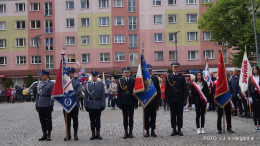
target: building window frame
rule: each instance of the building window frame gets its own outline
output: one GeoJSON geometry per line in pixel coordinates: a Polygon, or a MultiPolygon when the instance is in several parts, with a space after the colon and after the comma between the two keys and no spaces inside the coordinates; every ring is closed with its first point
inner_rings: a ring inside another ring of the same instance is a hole
{"type": "Polygon", "coordinates": [[[203,50],[203,59],[206,59],[207,53],[209,55],[208,58],[209,59],[214,59],[214,50],[203,50]]]}
{"type": "Polygon", "coordinates": [[[194,13],[195,14],[189,14],[185,15],[187,16],[187,23],[197,23],[198,21],[198,15],[194,13]],[[194,18],[194,21],[193,18],[191,22],[191,15],[195,15],[194,16],[196,15],[196,22],[194,18]]]}
{"type": "Polygon", "coordinates": [[[139,55],[138,57],[138,52],[129,52],[129,66],[138,66],[138,61],[139,55]],[[132,60],[132,64],[131,62],[132,60]],[[131,57],[131,55],[132,55],[132,56],[131,57]]]}
{"type": "Polygon", "coordinates": [[[186,0],[186,4],[197,4],[197,0],[186,0]]]}
{"type": "Polygon", "coordinates": [[[40,29],[40,20],[30,20],[30,29],[36,29],[40,29]],[[32,27],[32,26],[33,22],[35,27],[36,26],[35,28],[32,27]]]}
{"type": "Polygon", "coordinates": [[[38,2],[31,2],[30,5],[30,11],[40,11],[40,3],[38,2]],[[35,8],[36,6],[36,10],[35,8]]]}
{"type": "Polygon", "coordinates": [[[7,63],[6,56],[0,56],[0,66],[3,65],[7,65],[7,63]],[[3,58],[3,63],[1,63],[1,61],[3,58]]]}
{"type": "Polygon", "coordinates": [[[172,6],[173,5],[177,5],[177,0],[168,0],[168,5],[172,6]]]}
{"type": "Polygon", "coordinates": [[[198,32],[187,32],[187,41],[198,41],[198,32]],[[191,33],[195,33],[195,40],[191,40],[191,33]]]}
{"type": "Polygon", "coordinates": [[[199,60],[199,51],[195,50],[191,50],[193,51],[188,51],[188,60],[199,60]],[[194,51],[195,55],[194,53],[195,57],[196,58],[192,58],[192,54],[194,51]]]}
{"type": "Polygon", "coordinates": [[[90,45],[90,37],[89,36],[81,36],[81,45],[90,45]],[[84,38],[86,38],[84,39],[84,38]],[[85,41],[84,41],[85,40],[85,41]]]}
{"type": "Polygon", "coordinates": [[[81,18],[81,27],[88,27],[89,25],[89,18],[81,18]],[[85,25],[83,25],[84,22],[85,25]]]}
{"type": "Polygon", "coordinates": [[[138,48],[138,38],[137,34],[129,34],[129,49],[134,49],[138,48]]]}
{"type": "Polygon", "coordinates": [[[74,8],[74,1],[66,1],[66,8],[64,9],[69,10],[73,10],[74,8]]]}
{"type": "Polygon", "coordinates": [[[44,20],[44,33],[47,34],[52,34],[53,32],[53,20],[51,19],[48,19],[44,20]],[[47,26],[49,27],[46,27],[46,23],[47,21],[47,26]]]}
{"type": "Polygon", "coordinates": [[[109,17],[99,17],[99,26],[109,26],[109,17]],[[105,22],[105,24],[102,23],[105,22]]]}
{"type": "Polygon", "coordinates": [[[52,16],[52,2],[44,2],[44,16],[52,16]]]}
{"type": "Polygon", "coordinates": [[[16,56],[16,65],[25,65],[26,63],[26,56],[16,56]]]}
{"type": "MultiPolygon", "coordinates": [[[[37,55],[33,55],[35,56],[31,56],[31,64],[38,64],[38,62],[37,55]]],[[[41,64],[41,56],[39,54],[39,64],[41,64]]]]}
{"type": "Polygon", "coordinates": [[[99,0],[99,8],[108,8],[109,6],[109,0],[99,0]]]}
{"type": "Polygon", "coordinates": [[[15,11],[18,12],[24,12],[25,10],[25,3],[15,3],[15,11]]]}
{"type": "Polygon", "coordinates": [[[53,37],[46,37],[45,40],[45,44],[44,42],[45,46],[45,52],[49,51],[53,51],[53,37]]]}
{"type": "Polygon", "coordinates": [[[114,17],[114,26],[123,26],[124,24],[124,16],[116,16],[118,17],[114,17]],[[119,20],[121,21],[118,21],[119,20]],[[120,24],[119,25],[119,23],[120,23],[120,24]]]}
{"type": "Polygon", "coordinates": [[[124,62],[125,60],[125,52],[116,52],[115,55],[115,62],[124,62]]]}
{"type": "Polygon", "coordinates": [[[6,21],[0,21],[1,24],[2,22],[2,28],[0,28],[0,30],[6,30],[6,21]]]}
{"type": "Polygon", "coordinates": [[[5,13],[6,11],[6,5],[4,4],[0,4],[1,9],[0,10],[1,10],[0,13],[5,13]]]}
{"type": "Polygon", "coordinates": [[[81,9],[89,9],[89,0],[81,0],[81,9]],[[87,8],[83,8],[84,2],[86,7],[87,8]]]}
{"type": "Polygon", "coordinates": [[[99,44],[106,44],[104,45],[109,44],[110,44],[110,36],[108,35],[99,35],[99,44]]]}
{"type": "MultiPolygon", "coordinates": [[[[176,60],[176,51],[174,51],[170,50],[169,53],[169,60],[176,60]]],[[[178,58],[178,50],[177,52],[177,60],[178,58]]]]}
{"type": "Polygon", "coordinates": [[[203,32],[203,41],[210,41],[211,39],[211,32],[203,32]],[[209,35],[209,36],[208,37],[208,35],[209,35]]]}
{"type": "Polygon", "coordinates": [[[113,7],[124,7],[124,0],[113,0],[113,7]],[[119,4],[118,5],[118,3],[119,3],[119,4]],[[116,6],[116,4],[117,4],[117,5],[116,6]]]}
{"type": "Polygon", "coordinates": [[[136,0],[128,0],[128,12],[131,13],[133,12],[137,12],[136,7],[136,0]]]}
{"type": "Polygon", "coordinates": [[[125,35],[123,34],[116,34],[118,35],[114,35],[114,43],[116,44],[125,43],[125,35]]]}
{"type": "Polygon", "coordinates": [[[154,42],[156,43],[160,42],[159,43],[163,42],[163,33],[154,33],[154,42]],[[161,40],[159,40],[160,38],[161,35],[161,40]]]}
{"type": "Polygon", "coordinates": [[[153,0],[153,6],[162,6],[162,0],[153,0]]]}
{"type": "Polygon", "coordinates": [[[67,63],[75,63],[76,61],[76,55],[74,54],[67,54],[67,63]],[[74,57],[73,58],[73,56],[74,56],[74,57]]]}
{"type": "Polygon", "coordinates": [[[66,21],[66,26],[67,28],[71,28],[75,27],[75,23],[74,18],[67,18],[66,21]]]}
{"type": "MultiPolygon", "coordinates": [[[[37,42],[38,38],[37,41],[35,38],[31,38],[30,41],[30,47],[37,47],[37,42]]],[[[39,46],[41,46],[41,38],[39,38],[39,46]]]]}
{"type": "Polygon", "coordinates": [[[71,45],[75,45],[75,37],[73,36],[70,37],[69,35],[67,38],[66,36],[66,45],[69,45],[67,46],[71,45]]]}
{"type": "Polygon", "coordinates": [[[177,23],[177,14],[169,14],[168,17],[168,22],[169,24],[176,23],[177,23]],[[171,16],[172,18],[172,23],[170,20],[171,16]]]}
{"type": "Polygon", "coordinates": [[[134,31],[137,30],[137,17],[135,16],[129,16],[128,19],[128,30],[134,31]],[[135,22],[135,23],[134,24],[134,22],[135,22]],[[134,28],[135,28],[135,29],[134,30],[134,28]]]}
{"type": "Polygon", "coordinates": [[[84,63],[89,63],[90,61],[90,54],[86,53],[88,54],[81,54],[81,62],[84,63]],[[86,55],[86,59],[83,60],[83,55],[86,55]],[[84,61],[85,60],[87,61],[84,61]]]}
{"type": "Polygon", "coordinates": [[[25,38],[16,38],[16,47],[25,47],[26,46],[25,42],[25,38]],[[21,43],[23,44],[21,46],[20,42],[21,43]],[[22,41],[23,42],[21,42],[21,41],[22,41]]]}
{"type": "Polygon", "coordinates": [[[206,4],[206,2],[212,2],[212,0],[201,0],[202,5],[203,4],[206,4]]]}
{"type": "MultiPolygon", "coordinates": [[[[169,33],[168,36],[169,37],[168,41],[171,42],[175,42],[175,33],[169,33]],[[172,38],[172,39],[171,40],[171,38],[172,38]]],[[[178,42],[178,34],[176,34],[177,40],[178,42]]]]}
{"type": "Polygon", "coordinates": [[[6,39],[0,39],[0,48],[6,48],[6,39]],[[1,42],[2,42],[2,43],[1,44],[1,42]]]}
{"type": "Polygon", "coordinates": [[[45,69],[53,69],[53,55],[45,55],[45,69]],[[47,67],[48,64],[49,67],[47,67]],[[52,59],[52,60],[51,61],[51,59],[52,59]],[[51,68],[51,66],[52,66],[52,67],[51,68]]]}
{"type": "Polygon", "coordinates": [[[162,24],[163,23],[162,16],[163,15],[154,15],[154,24],[162,24]],[[160,20],[161,18],[161,22],[160,20]]]}
{"type": "Polygon", "coordinates": [[[155,51],[155,61],[160,61],[164,60],[163,53],[163,51],[155,51]],[[160,53],[160,54],[159,55],[159,53],[160,53]],[[160,55],[162,56],[159,56],[160,55]]]}
{"type": "Polygon", "coordinates": [[[110,53],[100,53],[99,57],[99,61],[102,62],[110,62],[110,53]]]}
{"type": "Polygon", "coordinates": [[[25,20],[16,20],[15,23],[15,29],[25,29],[26,27],[26,25],[25,20]],[[19,28],[17,27],[20,26],[19,28]]]}

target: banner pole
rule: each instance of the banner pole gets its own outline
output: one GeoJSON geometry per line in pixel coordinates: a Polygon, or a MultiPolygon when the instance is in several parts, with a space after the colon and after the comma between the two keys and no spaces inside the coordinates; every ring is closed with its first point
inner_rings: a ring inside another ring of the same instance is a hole
{"type": "Polygon", "coordinates": [[[250,116],[251,116],[251,103],[249,103],[250,116]]]}
{"type": "Polygon", "coordinates": [[[223,106],[223,133],[225,133],[225,111],[223,106]]]}
{"type": "Polygon", "coordinates": [[[143,135],[145,135],[145,129],[144,131],[145,127],[145,117],[144,106],[143,108],[143,135]]]}
{"type": "Polygon", "coordinates": [[[67,112],[65,110],[65,116],[66,128],[66,138],[68,141],[68,132],[67,119],[67,112]]]}

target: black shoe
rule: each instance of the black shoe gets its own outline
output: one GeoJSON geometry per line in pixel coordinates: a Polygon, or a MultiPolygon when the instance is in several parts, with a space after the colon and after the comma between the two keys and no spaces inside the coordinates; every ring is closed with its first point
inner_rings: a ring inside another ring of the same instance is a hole
{"type": "Polygon", "coordinates": [[[69,127],[68,132],[68,140],[66,136],[64,139],[64,141],[72,140],[71,139],[71,131],[69,127]]]}
{"type": "Polygon", "coordinates": [[[210,108],[208,111],[212,111],[210,108]]]}
{"type": "Polygon", "coordinates": [[[77,135],[78,129],[74,129],[74,140],[79,140],[77,135]]]}
{"type": "Polygon", "coordinates": [[[100,139],[101,141],[102,137],[100,135],[100,130],[97,130],[96,139],[100,139]]]}
{"type": "Polygon", "coordinates": [[[125,129],[125,133],[123,137],[123,139],[127,139],[128,137],[128,131],[129,130],[125,129]]]}
{"type": "Polygon", "coordinates": [[[152,129],[151,132],[151,136],[156,137],[157,137],[157,136],[154,131],[154,129],[152,129]]]}
{"type": "Polygon", "coordinates": [[[129,138],[133,138],[132,132],[133,128],[130,128],[129,133],[129,138]]]}
{"type": "Polygon", "coordinates": [[[173,136],[177,134],[176,129],[174,127],[172,132],[171,135],[172,136],[173,136]]]}
{"type": "Polygon", "coordinates": [[[90,140],[94,140],[95,138],[95,130],[92,130],[92,137],[91,135],[90,140]]]}
{"type": "Polygon", "coordinates": [[[146,132],[144,136],[145,137],[149,137],[149,130],[146,130],[146,132]]]}
{"type": "Polygon", "coordinates": [[[43,132],[43,136],[39,139],[38,140],[40,141],[47,140],[47,132],[43,132]]]}
{"type": "Polygon", "coordinates": [[[111,107],[109,104],[108,107],[111,107]]]}
{"type": "Polygon", "coordinates": [[[51,131],[48,131],[47,137],[47,141],[51,141],[51,131]]]}
{"type": "Polygon", "coordinates": [[[233,129],[228,129],[227,131],[231,133],[233,133],[235,132],[231,130],[233,129]]]}
{"type": "Polygon", "coordinates": [[[220,130],[219,129],[217,133],[219,134],[222,134],[222,131],[220,130]]]}
{"type": "Polygon", "coordinates": [[[248,115],[243,115],[242,118],[246,118],[247,116],[248,115]]]}
{"type": "Polygon", "coordinates": [[[183,133],[181,132],[181,128],[178,128],[178,132],[179,136],[183,136],[183,133]]]}

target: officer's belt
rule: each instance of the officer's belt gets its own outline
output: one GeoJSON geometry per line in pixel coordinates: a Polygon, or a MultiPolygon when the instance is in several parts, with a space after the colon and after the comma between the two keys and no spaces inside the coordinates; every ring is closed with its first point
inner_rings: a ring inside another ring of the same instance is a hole
{"type": "Polygon", "coordinates": [[[172,91],[177,92],[182,92],[184,90],[182,89],[175,89],[172,91]]]}
{"type": "Polygon", "coordinates": [[[44,94],[39,96],[43,97],[49,97],[51,95],[49,94],[44,94]]]}
{"type": "Polygon", "coordinates": [[[89,98],[89,100],[101,100],[101,98],[89,98]]]}

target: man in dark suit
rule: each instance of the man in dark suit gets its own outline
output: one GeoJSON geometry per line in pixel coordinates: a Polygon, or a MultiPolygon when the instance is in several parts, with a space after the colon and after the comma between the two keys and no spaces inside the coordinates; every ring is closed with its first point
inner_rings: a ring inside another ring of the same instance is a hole
{"type": "MultiPolygon", "coordinates": [[[[67,120],[68,136],[68,140],[65,136],[64,141],[71,140],[71,119],[73,120],[74,136],[74,140],[78,140],[77,131],[78,133],[78,117],[79,107],[79,103],[77,99],[75,107],[72,109],[70,113],[67,113],[67,120]]],[[[80,81],[79,81],[75,79],[74,78],[75,69],[72,67],[68,67],[67,69],[69,73],[70,79],[74,90],[74,94],[76,98],[81,95],[81,88],[80,81]]],[[[63,110],[64,118],[65,116],[65,110],[63,110]]]]}
{"type": "Polygon", "coordinates": [[[157,136],[154,131],[154,130],[156,127],[155,122],[156,124],[156,113],[157,109],[160,104],[161,98],[160,86],[159,85],[158,76],[157,78],[154,74],[153,76],[152,66],[150,64],[146,65],[148,66],[149,72],[154,85],[157,91],[157,94],[153,99],[147,106],[145,109],[145,125],[146,135],[145,133],[144,137],[149,137],[149,130],[151,127],[151,136],[155,137],[157,136]]]}
{"type": "MultiPolygon", "coordinates": [[[[214,100],[215,92],[215,86],[213,85],[212,84],[211,89],[209,101],[210,103],[209,110],[207,111],[212,111],[210,110],[215,111],[215,104],[214,100]]],[[[216,81],[216,77],[213,76],[214,73],[211,71],[210,73],[210,77],[213,83],[213,81],[216,81]]]]}
{"type": "Polygon", "coordinates": [[[235,110],[233,115],[231,116],[237,116],[237,105],[238,103],[239,113],[239,117],[243,116],[242,115],[242,103],[240,99],[239,100],[239,96],[241,98],[240,94],[239,79],[241,77],[237,76],[238,72],[238,70],[234,70],[234,73],[232,77],[230,83],[232,88],[231,92],[232,91],[231,93],[234,106],[235,106],[235,110]]]}
{"type": "Polygon", "coordinates": [[[128,67],[126,67],[122,69],[124,73],[125,77],[120,79],[119,78],[119,83],[117,93],[117,104],[120,109],[122,109],[123,117],[123,122],[125,133],[123,137],[123,139],[129,138],[133,138],[132,129],[133,131],[133,123],[134,109],[137,109],[138,107],[138,103],[137,99],[133,96],[133,91],[135,83],[135,79],[130,77],[130,68],[128,67]],[[129,134],[128,131],[128,125],[129,127],[129,134]]]}

